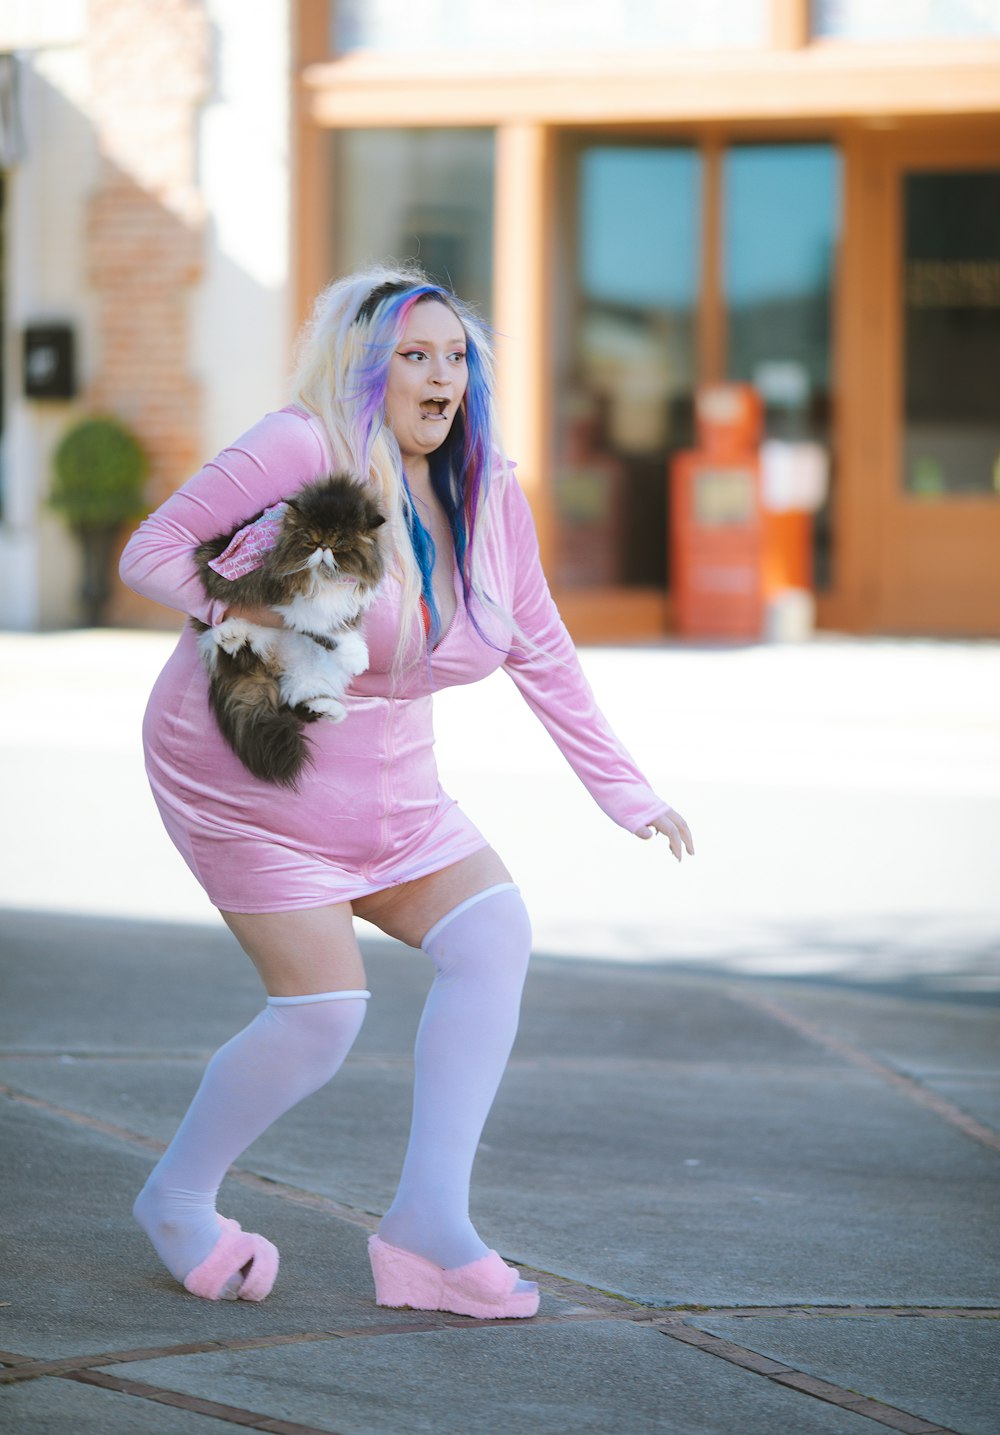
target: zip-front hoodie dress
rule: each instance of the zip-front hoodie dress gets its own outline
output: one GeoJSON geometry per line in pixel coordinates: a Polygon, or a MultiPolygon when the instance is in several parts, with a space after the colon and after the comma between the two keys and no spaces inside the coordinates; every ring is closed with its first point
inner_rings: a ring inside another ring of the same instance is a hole
{"type": "MultiPolygon", "coordinates": [[[[307,729],[313,759],[295,791],[262,781],[248,773],[222,738],[209,707],[207,678],[189,625],[150,694],[142,733],[151,788],[169,834],[215,906],[240,913],[282,912],[344,901],[437,871],[488,845],[486,839],[440,786],[433,751],[432,694],[440,688],[477,681],[503,666],[604,812],[631,832],[661,813],[668,804],[655,795],[600,713],[546,585],[529,506],[512,473],[497,480],[489,493],[490,517],[480,542],[478,578],[483,589],[542,652],[527,646],[493,613],[477,605],[475,618],[491,642],[484,642],[465,609],[457,569],[454,576],[458,605],[454,619],[431,653],[393,676],[400,617],[400,586],[390,577],[363,622],[371,666],[353,681],[344,699],[349,716],[338,724],[318,720],[307,729]]],[[[121,577],[138,593],[211,624],[220,622],[226,606],[206,598],[192,553],[200,543],[237,527],[333,468],[318,421],[295,407],[268,415],[201,470],[139,527],[122,554],[121,577]]]]}

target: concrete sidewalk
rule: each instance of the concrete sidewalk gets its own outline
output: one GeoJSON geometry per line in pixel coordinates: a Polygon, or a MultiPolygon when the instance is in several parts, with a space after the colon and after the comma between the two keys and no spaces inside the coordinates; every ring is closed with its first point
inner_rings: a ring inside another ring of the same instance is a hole
{"type": "Polygon", "coordinates": [[[600,819],[500,687],[448,696],[437,721],[446,781],[507,854],[536,914],[537,946],[517,1049],[478,1158],[473,1215],[489,1240],[543,1283],[543,1310],[530,1322],[489,1323],[374,1307],[363,1239],[391,1197],[405,1140],[412,1040],[428,975],[426,959],[394,943],[364,937],[373,1003],[345,1071],[256,1142],[224,1186],[222,1208],[281,1247],[280,1282],[263,1306],[198,1302],[165,1277],[129,1216],[130,1201],[194,1090],[207,1055],[259,1009],[257,980],[157,830],[138,764],[135,722],[167,641],[154,634],[0,636],[3,678],[0,1065],[5,1245],[0,1313],[0,1430],[15,1432],[221,1432],[239,1427],[296,1435],[470,1434],[848,1435],[881,1429],[987,1435],[1000,1431],[1000,1040],[996,857],[1000,835],[1000,684],[997,645],[820,642],[804,649],[594,650],[583,655],[603,704],[660,789],[692,820],[700,855],[676,868],[662,844],[639,844],[600,819]]]}

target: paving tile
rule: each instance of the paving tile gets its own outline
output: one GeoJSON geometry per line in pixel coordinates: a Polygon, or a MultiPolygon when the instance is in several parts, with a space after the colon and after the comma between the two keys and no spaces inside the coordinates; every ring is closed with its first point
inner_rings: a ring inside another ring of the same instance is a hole
{"type": "Polygon", "coordinates": [[[471,1328],[458,1332],[354,1340],[245,1355],[199,1356],[129,1367],[131,1377],[353,1435],[385,1435],[389,1431],[425,1432],[429,1435],[547,1435],[607,1435],[610,1430],[636,1435],[683,1431],[685,1435],[774,1435],[778,1431],[795,1431],[797,1435],[872,1435],[871,1423],[675,1342],[650,1329],[617,1321],[571,1326],[471,1328]]]}
{"type": "Polygon", "coordinates": [[[810,1319],[751,1317],[694,1317],[693,1325],[783,1362],[812,1377],[831,1382],[966,1435],[997,1435],[1000,1423],[1000,1320],[938,1317],[839,1317],[828,1315],[810,1319]]]}
{"type": "Polygon", "coordinates": [[[72,1381],[45,1378],[0,1389],[0,1431],[15,1435],[127,1435],[153,1431],[157,1435],[235,1435],[236,1428],[231,1423],[192,1412],[152,1403],[117,1392],[85,1386],[72,1381]]]}

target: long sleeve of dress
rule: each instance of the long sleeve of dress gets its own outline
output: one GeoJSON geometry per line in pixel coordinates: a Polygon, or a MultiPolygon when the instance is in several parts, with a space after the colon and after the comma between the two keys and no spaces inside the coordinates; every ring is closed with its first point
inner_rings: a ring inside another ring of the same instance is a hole
{"type": "Polygon", "coordinates": [[[192,552],[202,542],[232,530],[328,470],[329,465],[316,425],[300,410],[287,409],[267,415],[232,445],[210,461],[139,526],[123,552],[120,565],[121,580],[144,597],[193,616],[212,626],[221,620],[226,604],[206,597],[192,552]]]}
{"type": "Polygon", "coordinates": [[[515,635],[513,647],[503,666],[575,772],[603,811],[626,830],[634,831],[664,811],[668,804],[656,795],[601,713],[579,662],[576,650],[554,604],[541,566],[535,529],[528,502],[513,476],[506,485],[504,505],[512,558],[516,565],[512,612],[518,626],[531,645],[519,641],[515,635]]]}

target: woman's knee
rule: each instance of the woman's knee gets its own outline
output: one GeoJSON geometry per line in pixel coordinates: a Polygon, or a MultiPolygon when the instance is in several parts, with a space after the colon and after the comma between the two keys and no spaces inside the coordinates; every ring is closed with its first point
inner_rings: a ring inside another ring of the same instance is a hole
{"type": "Polygon", "coordinates": [[[299,1078],[312,1089],[317,1089],[331,1079],[339,1068],[361,1030],[365,1017],[370,993],[366,990],[350,990],[292,998],[269,998],[263,1017],[267,1023],[276,1054],[296,1070],[299,1078]]]}

